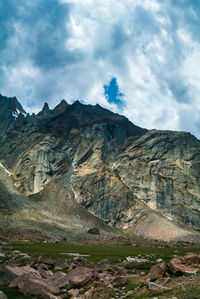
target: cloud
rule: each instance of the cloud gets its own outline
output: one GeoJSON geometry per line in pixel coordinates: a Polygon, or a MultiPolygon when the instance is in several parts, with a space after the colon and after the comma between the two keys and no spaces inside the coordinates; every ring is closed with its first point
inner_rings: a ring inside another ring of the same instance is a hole
{"type": "Polygon", "coordinates": [[[60,99],[65,98],[70,102],[75,99],[84,100],[85,103],[95,104],[99,102],[104,107],[125,115],[136,124],[148,128],[183,130],[189,131],[199,137],[200,117],[200,89],[199,84],[200,70],[200,4],[194,0],[137,0],[133,1],[125,0],[111,0],[107,1],[93,0],[44,0],[26,1],[9,0],[1,2],[0,7],[2,14],[0,21],[1,30],[0,41],[1,60],[0,65],[0,92],[9,96],[16,95],[28,111],[38,111],[47,100],[52,108],[60,99]],[[109,87],[112,78],[116,78],[119,90],[123,95],[123,105],[109,100],[109,96],[104,94],[104,86],[109,87]]]}

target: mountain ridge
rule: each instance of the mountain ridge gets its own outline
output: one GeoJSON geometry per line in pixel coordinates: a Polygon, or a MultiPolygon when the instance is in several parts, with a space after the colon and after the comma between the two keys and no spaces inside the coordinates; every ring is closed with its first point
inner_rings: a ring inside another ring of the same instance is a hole
{"type": "Polygon", "coordinates": [[[188,228],[200,228],[200,186],[199,182],[200,168],[200,141],[189,133],[170,131],[148,130],[136,126],[123,116],[114,113],[99,106],[85,105],[77,101],[70,105],[63,100],[51,111],[46,103],[42,110],[36,115],[25,115],[14,118],[12,126],[1,131],[0,148],[0,160],[11,172],[14,185],[22,195],[35,196],[45,191],[46,197],[51,199],[51,204],[55,203],[54,212],[59,201],[63,201],[62,196],[57,198],[50,190],[57,190],[57,184],[68,193],[68,197],[74,202],[74,210],[78,206],[114,227],[137,233],[148,238],[167,239],[168,240],[194,234],[189,232],[188,228]],[[159,234],[155,234],[155,223],[159,222],[162,228],[159,234]],[[149,222],[149,229],[146,228],[149,222]],[[184,224],[187,228],[182,228],[184,224]]]}

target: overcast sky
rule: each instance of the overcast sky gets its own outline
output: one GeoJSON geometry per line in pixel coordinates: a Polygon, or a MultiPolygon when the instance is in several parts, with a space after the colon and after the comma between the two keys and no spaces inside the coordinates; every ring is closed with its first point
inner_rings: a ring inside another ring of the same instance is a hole
{"type": "Polygon", "coordinates": [[[137,125],[148,128],[180,130],[190,131],[200,138],[200,0],[194,0],[33,0],[1,0],[0,5],[0,93],[9,96],[16,96],[27,111],[37,112],[46,100],[52,108],[64,97],[70,104],[75,98],[89,104],[94,104],[98,103],[102,106],[124,115],[137,125]]]}

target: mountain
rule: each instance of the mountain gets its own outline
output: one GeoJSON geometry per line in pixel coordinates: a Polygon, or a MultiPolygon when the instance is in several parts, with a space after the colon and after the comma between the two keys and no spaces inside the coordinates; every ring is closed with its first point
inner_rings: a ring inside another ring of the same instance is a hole
{"type": "Polygon", "coordinates": [[[11,129],[16,119],[18,119],[23,118],[26,114],[23,108],[16,98],[16,97],[11,98],[5,97],[0,94],[0,106],[1,104],[0,113],[0,135],[5,133],[10,129],[11,129]]]}
{"type": "Polygon", "coordinates": [[[191,230],[200,228],[200,141],[189,133],[168,131],[148,130],[136,126],[123,116],[111,112],[98,105],[85,105],[77,101],[70,105],[65,100],[51,110],[46,102],[42,110],[36,115],[27,115],[16,98],[8,98],[0,96],[0,161],[12,175],[9,179],[16,193],[24,199],[26,213],[17,219],[13,218],[11,223],[26,220],[24,225],[38,227],[38,222],[55,227],[71,230],[87,231],[88,227],[96,225],[100,230],[109,231],[111,227],[123,229],[129,234],[134,234],[148,238],[163,240],[184,240],[189,242],[199,239],[198,233],[191,230]],[[11,101],[15,103],[18,114],[15,118],[10,106],[11,101]],[[40,217],[45,209],[45,217],[40,217]]]}

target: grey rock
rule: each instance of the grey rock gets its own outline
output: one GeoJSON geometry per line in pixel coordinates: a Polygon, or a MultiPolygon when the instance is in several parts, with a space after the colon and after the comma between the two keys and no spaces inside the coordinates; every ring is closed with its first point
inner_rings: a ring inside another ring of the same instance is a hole
{"type": "Polygon", "coordinates": [[[8,299],[6,295],[1,291],[0,292],[0,299],[8,299]]]}

